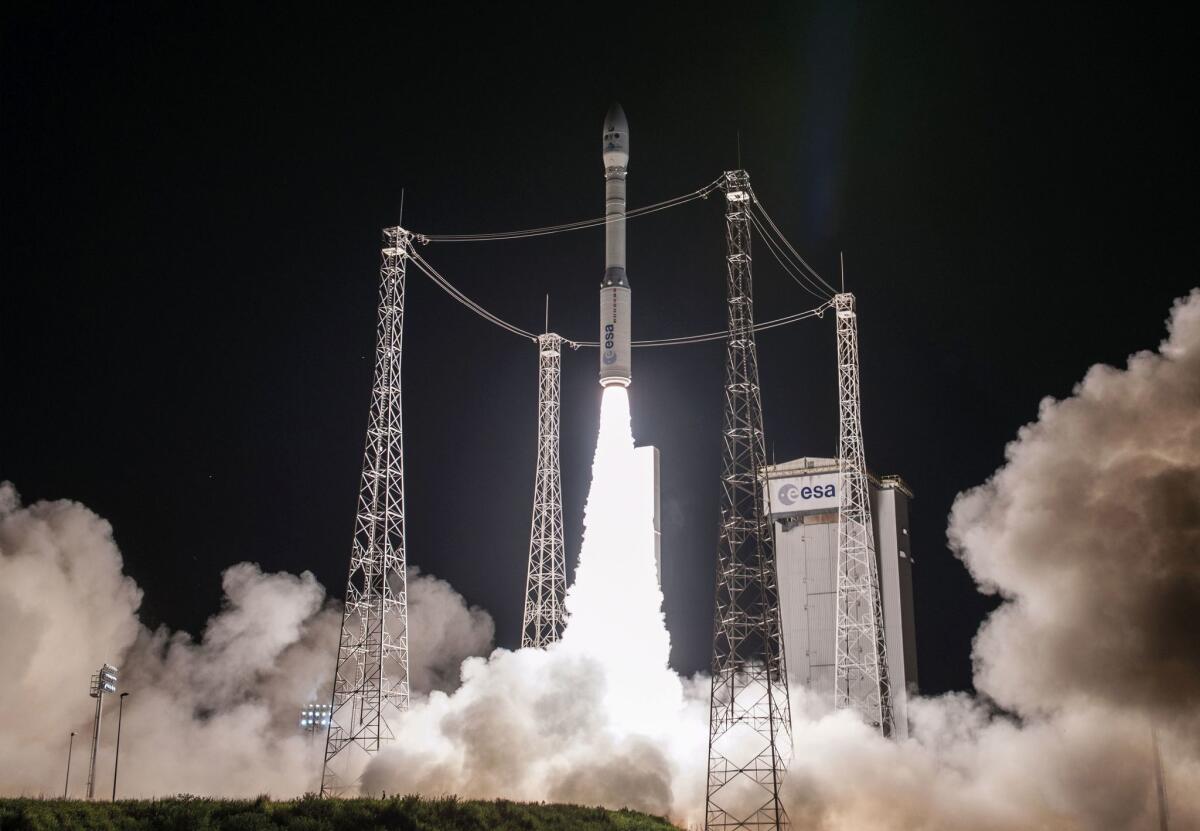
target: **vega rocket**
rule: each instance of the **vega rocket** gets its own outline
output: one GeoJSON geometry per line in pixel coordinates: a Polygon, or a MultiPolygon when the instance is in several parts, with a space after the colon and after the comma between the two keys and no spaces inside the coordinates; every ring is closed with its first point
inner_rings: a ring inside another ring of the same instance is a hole
{"type": "Polygon", "coordinates": [[[628,387],[631,382],[631,291],[626,272],[626,179],[629,156],[629,128],[625,114],[619,104],[614,103],[605,118],[602,139],[602,150],[605,173],[605,270],[600,290],[600,364],[599,379],[601,386],[618,385],[628,387]]]}

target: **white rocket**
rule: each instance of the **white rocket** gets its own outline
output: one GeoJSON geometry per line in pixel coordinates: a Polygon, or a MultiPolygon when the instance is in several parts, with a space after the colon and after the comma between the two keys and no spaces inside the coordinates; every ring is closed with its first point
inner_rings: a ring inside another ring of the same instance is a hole
{"type": "Polygon", "coordinates": [[[631,382],[631,292],[626,272],[626,179],[629,156],[629,129],[625,114],[619,104],[614,103],[605,118],[602,141],[603,160],[605,168],[606,266],[600,292],[600,365],[599,380],[602,387],[615,384],[627,387],[631,382]]]}

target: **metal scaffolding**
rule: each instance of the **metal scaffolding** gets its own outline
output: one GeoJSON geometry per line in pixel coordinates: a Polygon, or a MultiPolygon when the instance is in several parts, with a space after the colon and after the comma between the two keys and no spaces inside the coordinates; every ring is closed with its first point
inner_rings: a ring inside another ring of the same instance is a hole
{"type": "Polygon", "coordinates": [[[837,336],[839,404],[839,489],[841,496],[838,525],[835,643],[835,707],[856,709],[867,723],[879,729],[884,736],[894,735],[894,730],[879,580],[863,443],[855,297],[845,291],[834,296],[837,336]]]}
{"type": "Polygon", "coordinates": [[[388,721],[410,706],[401,389],[401,366],[406,266],[411,253],[412,234],[400,227],[384,229],[374,385],[365,446],[363,468],[335,674],[321,786],[321,796],[337,796],[354,787],[363,763],[394,736],[388,721]]]}
{"type": "Polygon", "coordinates": [[[565,563],[560,464],[560,418],[562,337],[552,332],[538,336],[539,374],[537,465],[536,469],[521,647],[542,648],[559,639],[564,625],[565,563]]]}
{"type": "Polygon", "coordinates": [[[790,707],[779,611],[773,532],[764,511],[762,477],[766,461],[753,315],[749,210],[753,196],[746,171],[728,171],[721,182],[726,199],[728,326],[722,469],[721,517],[716,583],[708,771],[706,797],[706,829],[782,829],[789,823],[780,796],[781,782],[792,752],[790,707]]]}

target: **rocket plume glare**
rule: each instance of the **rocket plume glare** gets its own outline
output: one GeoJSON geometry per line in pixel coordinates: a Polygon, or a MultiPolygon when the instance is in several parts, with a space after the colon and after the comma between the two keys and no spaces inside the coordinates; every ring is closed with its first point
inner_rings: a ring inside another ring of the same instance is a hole
{"type": "Polygon", "coordinates": [[[525,799],[614,803],[661,813],[687,817],[701,796],[705,735],[700,695],[684,696],[684,682],[668,667],[670,645],[656,570],[650,470],[635,454],[627,387],[604,387],[591,485],[585,511],[583,543],[574,581],[566,597],[567,623],[561,640],[546,649],[496,650],[487,660],[473,659],[463,665],[463,686],[450,695],[435,694],[417,703],[400,719],[396,743],[369,765],[362,780],[368,793],[385,791],[454,792],[469,797],[505,796],[525,799]]]}
{"type": "MultiPolygon", "coordinates": [[[[1193,635],[1200,580],[1200,289],[1175,304],[1161,348],[1131,357],[1126,368],[1094,366],[1067,399],[1046,402],[1006,450],[1006,462],[987,483],[958,497],[950,517],[949,542],[983,589],[1003,598],[974,641],[976,697],[964,693],[910,700],[911,738],[886,741],[847,711],[824,713],[793,689],[794,748],[783,791],[793,826],[818,831],[1025,831],[1135,831],[1158,827],[1151,726],[1157,728],[1172,829],[1200,827],[1200,642],[1193,635]]],[[[67,731],[89,735],[88,675],[105,659],[121,666],[121,685],[131,690],[122,742],[121,787],[131,795],[296,795],[315,786],[320,759],[296,732],[298,705],[326,698],[339,614],[310,575],[265,574],[251,563],[224,572],[225,603],[200,638],[144,627],[136,616],[142,592],[124,571],[109,525],[85,507],[65,500],[23,506],[9,483],[0,486],[0,652],[0,794],[61,792],[67,731]]],[[[655,571],[648,482],[633,450],[627,390],[605,388],[582,551],[567,603],[569,620],[562,640],[548,649],[489,650],[492,621],[442,582],[423,576],[409,581],[414,705],[396,724],[397,740],[367,766],[363,791],[572,802],[644,809],[692,826],[703,821],[709,681],[676,676],[667,666],[669,643],[655,571]]],[[[111,734],[106,733],[101,755],[111,760],[111,734]]]]}
{"type": "Polygon", "coordinates": [[[561,643],[554,648],[600,662],[608,680],[605,703],[617,728],[646,732],[674,717],[682,703],[679,679],[668,670],[670,640],[662,610],[662,595],[657,576],[652,508],[653,483],[635,455],[627,387],[613,386],[604,388],[591,487],[585,511],[583,543],[575,577],[566,597],[567,622],[561,643]]]}

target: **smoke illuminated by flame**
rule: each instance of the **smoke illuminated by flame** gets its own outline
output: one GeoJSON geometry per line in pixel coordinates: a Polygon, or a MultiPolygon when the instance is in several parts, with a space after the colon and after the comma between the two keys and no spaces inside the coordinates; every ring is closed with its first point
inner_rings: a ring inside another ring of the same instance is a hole
{"type": "Polygon", "coordinates": [[[454,792],[467,797],[503,796],[511,798],[625,805],[691,819],[702,798],[705,729],[703,698],[668,667],[670,642],[662,609],[662,593],[658,583],[653,508],[653,469],[645,450],[634,449],[627,389],[612,385],[603,391],[600,423],[579,563],[565,602],[568,618],[562,639],[546,649],[497,650],[487,659],[470,659],[463,664],[462,685],[450,695],[435,693],[415,703],[400,721],[396,742],[369,765],[362,780],[364,792],[454,792]]]}
{"type": "MultiPolygon", "coordinates": [[[[975,642],[976,684],[990,699],[961,694],[910,699],[910,738],[887,742],[847,710],[828,713],[824,702],[795,687],[791,698],[796,753],[783,784],[793,827],[827,831],[1094,829],[1133,831],[1159,826],[1168,800],[1170,828],[1200,828],[1200,661],[1192,624],[1197,605],[1200,478],[1200,293],[1199,289],[1177,302],[1161,349],[1134,355],[1125,369],[1097,365],[1064,401],[1044,400],[1035,422],[1021,430],[993,479],[955,502],[949,539],[983,589],[1003,597],[975,642]]],[[[565,637],[547,649],[491,650],[491,619],[439,580],[409,575],[414,703],[392,726],[396,736],[362,773],[362,791],[561,802],[644,809],[693,828],[704,822],[709,679],[677,677],[667,665],[670,646],[656,574],[651,459],[633,446],[627,390],[605,390],[580,562],[568,598],[565,637]]],[[[142,592],[126,574],[108,523],[80,504],[64,501],[23,505],[12,486],[0,481],[0,693],[0,772],[2,794],[62,793],[63,729],[89,734],[92,708],[78,684],[104,659],[120,666],[125,687],[136,691],[122,749],[122,792],[142,797],[189,791],[211,796],[295,795],[316,786],[321,753],[295,730],[296,707],[323,695],[341,614],[310,575],[266,574],[252,563],[233,566],[222,575],[226,601],[199,637],[144,626],[137,615],[142,592]]],[[[111,759],[111,732],[105,732],[100,753],[111,759]]]]}

